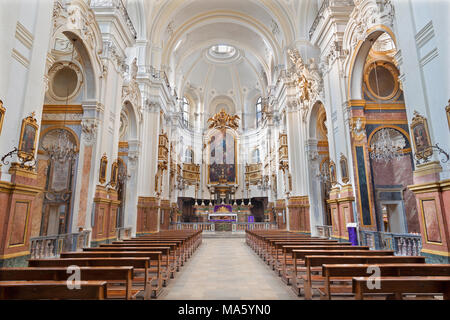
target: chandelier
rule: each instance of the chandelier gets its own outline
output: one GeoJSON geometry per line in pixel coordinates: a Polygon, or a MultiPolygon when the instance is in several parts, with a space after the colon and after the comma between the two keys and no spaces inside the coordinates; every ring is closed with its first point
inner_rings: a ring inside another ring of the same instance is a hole
{"type": "Polygon", "coordinates": [[[62,129],[56,129],[57,138],[57,142],[51,144],[47,147],[43,146],[43,150],[47,153],[50,159],[61,162],[72,161],[76,158],[77,154],[77,149],[75,144],[70,140],[70,134],[66,130],[62,129]]]}
{"type": "MultiPolygon", "coordinates": [[[[62,162],[67,162],[75,160],[78,152],[75,143],[72,142],[71,135],[67,130],[63,129],[58,129],[54,131],[57,135],[57,139],[49,146],[43,146],[43,149],[48,155],[51,160],[62,162]]],[[[68,84],[67,88],[66,105],[66,111],[64,114],[64,119],[63,128],[65,128],[67,113],[67,109],[70,89],[68,84]]],[[[73,44],[71,60],[71,64],[73,62],[75,48],[75,44],[73,44]]],[[[74,43],[77,39],[73,39],[74,43]]]]}
{"type": "MultiPolygon", "coordinates": [[[[373,136],[372,141],[376,141],[371,144],[370,158],[378,162],[384,161],[386,166],[389,161],[395,159],[397,161],[401,159],[402,154],[402,150],[406,144],[405,139],[395,130],[391,128],[384,128],[379,131],[373,136]]],[[[377,91],[377,99],[379,106],[379,111],[381,115],[381,104],[379,98],[380,97],[379,82],[376,63],[377,62],[373,61],[377,91]]]]}
{"type": "Polygon", "coordinates": [[[372,139],[376,141],[371,145],[372,150],[370,153],[370,158],[374,160],[379,162],[383,161],[387,164],[390,160],[395,160],[400,161],[402,154],[402,149],[405,147],[406,143],[403,137],[397,132],[393,129],[389,128],[384,128],[377,132],[372,139]]]}

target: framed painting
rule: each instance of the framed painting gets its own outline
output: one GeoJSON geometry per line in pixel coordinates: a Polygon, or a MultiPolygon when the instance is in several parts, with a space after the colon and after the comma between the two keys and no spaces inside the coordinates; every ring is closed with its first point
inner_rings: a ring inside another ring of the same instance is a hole
{"type": "Polygon", "coordinates": [[[237,183],[237,174],[236,170],[237,156],[236,154],[237,144],[236,140],[233,134],[229,133],[225,130],[216,131],[212,136],[209,142],[209,154],[208,177],[208,182],[211,184],[233,184],[237,183]]]}
{"type": "Polygon", "coordinates": [[[334,162],[332,161],[330,161],[329,164],[330,180],[330,181],[332,185],[336,184],[337,180],[336,175],[336,166],[334,162]]]}
{"type": "Polygon", "coordinates": [[[100,165],[99,176],[99,181],[102,185],[103,184],[106,182],[106,178],[107,164],[108,162],[106,154],[104,154],[101,159],[100,165]]]}
{"type": "Polygon", "coordinates": [[[413,136],[413,141],[416,157],[417,159],[421,159],[425,160],[429,158],[433,154],[431,141],[430,137],[427,123],[427,119],[425,118],[415,111],[410,128],[411,128],[411,132],[413,136]]]}
{"type": "Polygon", "coordinates": [[[115,187],[117,185],[118,181],[118,172],[119,166],[117,161],[116,161],[112,164],[111,175],[111,181],[110,183],[112,187],[115,187]]]}
{"type": "Polygon", "coordinates": [[[6,114],[6,109],[3,105],[3,101],[1,99],[0,102],[0,134],[1,134],[3,122],[4,122],[5,112],[6,114]]]}
{"type": "Polygon", "coordinates": [[[349,178],[348,163],[347,159],[342,153],[341,155],[340,162],[341,172],[342,182],[346,184],[347,183],[349,182],[349,178]]]}
{"type": "Polygon", "coordinates": [[[36,149],[37,136],[38,126],[37,121],[34,117],[35,115],[33,111],[32,115],[22,120],[21,134],[20,135],[18,156],[23,159],[29,159],[34,157],[34,152],[36,149]]]}

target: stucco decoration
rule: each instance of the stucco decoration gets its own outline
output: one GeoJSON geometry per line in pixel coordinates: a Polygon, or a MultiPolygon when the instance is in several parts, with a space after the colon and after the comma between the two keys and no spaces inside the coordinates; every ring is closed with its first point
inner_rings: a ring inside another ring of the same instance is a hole
{"type": "Polygon", "coordinates": [[[289,49],[288,52],[289,58],[293,66],[293,71],[291,75],[291,81],[296,85],[298,92],[298,99],[301,105],[302,116],[302,120],[306,121],[307,116],[312,105],[320,98],[323,93],[323,79],[318,66],[313,58],[309,60],[309,65],[306,65],[297,49],[289,49]]]}
{"type": "Polygon", "coordinates": [[[344,48],[353,51],[356,47],[359,41],[363,41],[366,39],[368,30],[375,26],[382,25],[386,26],[392,30],[394,19],[395,11],[391,0],[354,0],[355,7],[350,16],[350,20],[344,33],[344,48]]]}

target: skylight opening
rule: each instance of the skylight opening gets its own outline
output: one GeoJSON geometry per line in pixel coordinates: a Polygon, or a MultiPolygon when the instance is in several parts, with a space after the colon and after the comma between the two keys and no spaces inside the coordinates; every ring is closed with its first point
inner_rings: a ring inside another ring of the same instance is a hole
{"type": "Polygon", "coordinates": [[[213,55],[223,57],[229,57],[233,56],[236,52],[236,49],[232,46],[224,44],[219,44],[211,47],[210,52],[213,55]]]}

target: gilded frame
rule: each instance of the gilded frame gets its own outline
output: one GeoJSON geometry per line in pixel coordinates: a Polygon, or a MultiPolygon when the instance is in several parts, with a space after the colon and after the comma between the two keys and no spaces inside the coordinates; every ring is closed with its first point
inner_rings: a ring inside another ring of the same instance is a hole
{"type": "Polygon", "coordinates": [[[37,120],[34,118],[35,114],[34,112],[28,117],[24,119],[23,118],[20,137],[18,150],[18,154],[19,158],[26,159],[30,159],[34,158],[34,153],[36,149],[37,138],[37,134],[39,126],[38,127],[37,120]]]}
{"type": "Polygon", "coordinates": [[[3,124],[6,111],[6,109],[3,105],[3,101],[1,99],[0,102],[0,135],[1,133],[3,124]]]}
{"type": "Polygon", "coordinates": [[[431,141],[428,127],[427,123],[427,119],[415,111],[414,114],[411,125],[410,124],[411,131],[415,154],[417,159],[422,159],[426,160],[433,154],[431,141]]]}
{"type": "Polygon", "coordinates": [[[119,167],[117,159],[112,165],[111,170],[111,181],[110,183],[112,187],[115,187],[117,185],[118,181],[118,175],[119,167]]]}
{"type": "Polygon", "coordinates": [[[348,161],[346,157],[342,154],[341,153],[340,162],[341,174],[342,182],[346,184],[347,183],[349,182],[349,174],[348,161]]]}
{"type": "Polygon", "coordinates": [[[386,101],[392,99],[396,96],[399,91],[400,87],[399,80],[398,81],[399,72],[392,63],[387,61],[381,60],[377,60],[374,65],[373,61],[368,63],[364,71],[364,81],[368,90],[372,96],[378,99],[386,101]],[[372,88],[370,84],[369,78],[371,71],[376,67],[381,67],[385,69],[390,72],[394,80],[394,86],[393,90],[389,95],[384,97],[379,95],[375,92],[375,88],[372,88]]]}
{"type": "Polygon", "coordinates": [[[335,161],[330,160],[329,164],[330,180],[331,184],[334,185],[337,183],[336,170],[336,166],[334,162],[335,161]]]}
{"type": "Polygon", "coordinates": [[[101,159],[100,162],[99,178],[99,182],[102,184],[103,184],[107,181],[106,180],[107,164],[108,162],[106,154],[104,154],[101,159]]]}

